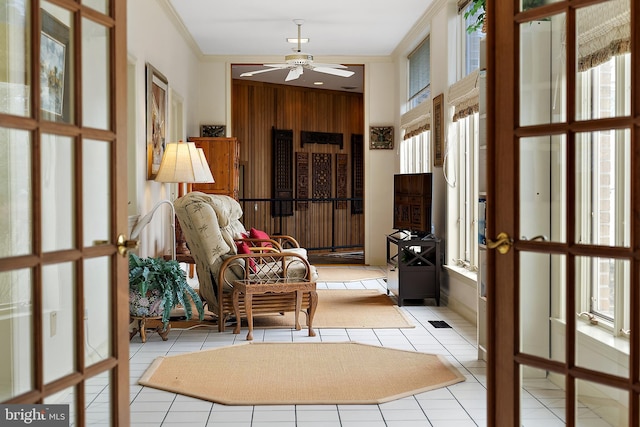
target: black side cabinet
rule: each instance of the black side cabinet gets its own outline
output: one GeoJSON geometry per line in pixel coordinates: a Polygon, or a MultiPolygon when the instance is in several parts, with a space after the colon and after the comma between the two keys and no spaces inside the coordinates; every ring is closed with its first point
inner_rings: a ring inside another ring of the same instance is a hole
{"type": "Polygon", "coordinates": [[[436,300],[436,304],[439,305],[440,299],[440,274],[441,266],[440,239],[432,236],[422,238],[413,236],[401,231],[387,236],[387,294],[392,293],[397,296],[398,306],[402,306],[404,301],[408,299],[423,299],[432,298],[436,300]],[[397,246],[397,251],[392,251],[393,246],[397,246]]]}

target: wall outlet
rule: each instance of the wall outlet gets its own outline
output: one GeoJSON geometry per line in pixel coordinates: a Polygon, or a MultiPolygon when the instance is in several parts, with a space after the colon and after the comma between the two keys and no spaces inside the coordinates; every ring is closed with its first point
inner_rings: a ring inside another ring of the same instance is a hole
{"type": "Polygon", "coordinates": [[[50,337],[54,337],[56,335],[57,331],[57,311],[52,311],[50,314],[50,337]]]}

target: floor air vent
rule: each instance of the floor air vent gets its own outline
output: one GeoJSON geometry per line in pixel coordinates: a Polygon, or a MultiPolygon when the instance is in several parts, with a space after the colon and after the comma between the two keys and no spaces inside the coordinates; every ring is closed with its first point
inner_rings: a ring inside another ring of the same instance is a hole
{"type": "Polygon", "coordinates": [[[427,322],[429,322],[434,328],[451,328],[451,326],[444,321],[436,320],[438,321],[431,320],[427,322]]]}

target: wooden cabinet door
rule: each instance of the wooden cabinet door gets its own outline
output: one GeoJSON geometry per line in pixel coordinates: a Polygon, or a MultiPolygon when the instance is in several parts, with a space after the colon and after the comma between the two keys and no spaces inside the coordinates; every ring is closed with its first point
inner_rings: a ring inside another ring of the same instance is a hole
{"type": "Polygon", "coordinates": [[[197,147],[203,149],[215,181],[214,183],[200,184],[193,184],[193,190],[211,194],[223,194],[237,199],[239,190],[239,143],[236,138],[215,137],[190,137],[188,140],[195,143],[197,147]]]}

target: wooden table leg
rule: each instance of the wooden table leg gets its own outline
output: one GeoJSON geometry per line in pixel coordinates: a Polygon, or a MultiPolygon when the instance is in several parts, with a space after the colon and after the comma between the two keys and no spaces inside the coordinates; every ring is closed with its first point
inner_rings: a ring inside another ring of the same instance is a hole
{"type": "Polygon", "coordinates": [[[241,326],[241,322],[239,304],[239,295],[240,293],[238,289],[234,289],[233,292],[232,296],[233,300],[234,314],[236,318],[236,325],[233,332],[235,334],[239,334],[240,332],[241,326]]]}
{"type": "Polygon", "coordinates": [[[146,319],[147,318],[143,317],[142,318],[138,320],[138,324],[141,338],[142,343],[145,343],[146,341],[146,319]]]}
{"type": "MultiPolygon", "coordinates": [[[[247,316],[248,329],[249,329],[246,340],[253,340],[253,328],[252,305],[252,293],[248,292],[244,294],[245,299],[244,302],[245,307],[245,311],[247,316]]],[[[240,318],[236,320],[240,323],[240,318]]]]}
{"type": "Polygon", "coordinates": [[[160,325],[156,328],[156,332],[160,335],[163,341],[167,341],[168,339],[168,335],[171,329],[171,325],[169,324],[168,323],[166,328],[165,328],[161,325],[160,325]]]}
{"type": "Polygon", "coordinates": [[[295,293],[296,297],[295,308],[295,329],[297,330],[301,330],[301,328],[299,320],[299,314],[301,310],[303,292],[299,290],[296,290],[295,293]]]}
{"type": "Polygon", "coordinates": [[[318,301],[318,296],[316,291],[309,291],[310,307],[308,313],[308,322],[309,336],[316,336],[316,334],[312,327],[313,321],[318,301]]]}

